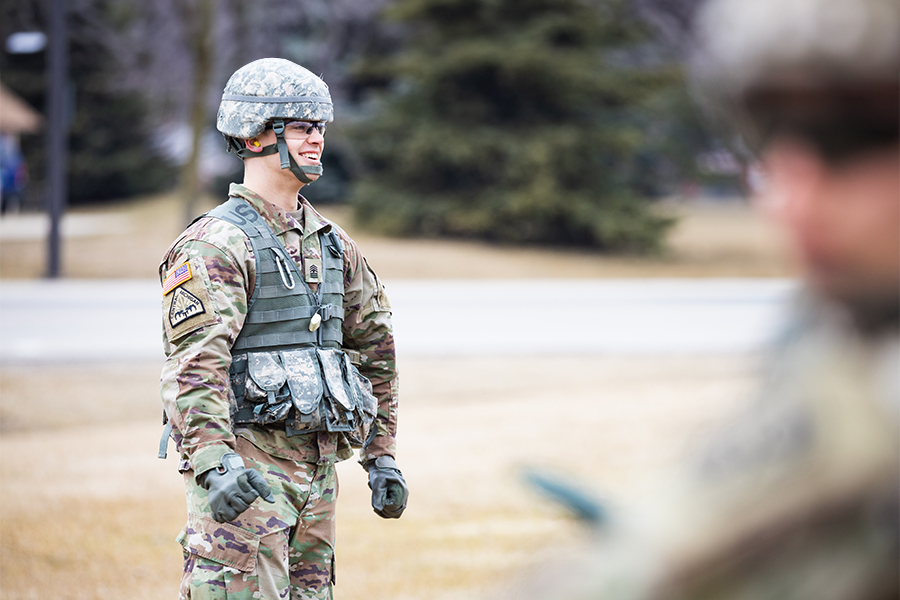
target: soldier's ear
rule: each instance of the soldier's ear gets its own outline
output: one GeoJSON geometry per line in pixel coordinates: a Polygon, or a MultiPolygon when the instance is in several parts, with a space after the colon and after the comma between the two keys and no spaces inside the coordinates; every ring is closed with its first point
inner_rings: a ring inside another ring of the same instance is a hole
{"type": "Polygon", "coordinates": [[[256,138],[253,138],[244,140],[244,144],[246,148],[253,152],[257,152],[257,153],[262,151],[262,145],[260,141],[256,138]]]}

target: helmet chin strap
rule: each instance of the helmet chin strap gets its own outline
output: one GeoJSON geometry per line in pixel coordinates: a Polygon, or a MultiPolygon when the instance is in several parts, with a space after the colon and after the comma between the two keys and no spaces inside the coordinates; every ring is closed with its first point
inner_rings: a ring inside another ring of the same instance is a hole
{"type": "Polygon", "coordinates": [[[275,120],[273,123],[273,131],[275,132],[277,140],[276,144],[281,163],[281,169],[289,169],[295,176],[300,181],[305,184],[311,183],[315,180],[309,178],[307,174],[322,175],[323,169],[321,165],[298,165],[291,154],[289,153],[286,141],[283,136],[284,130],[284,124],[283,120],[275,120]]]}
{"type": "Polygon", "coordinates": [[[284,136],[284,120],[274,120],[273,129],[276,135],[276,144],[267,145],[256,152],[240,146],[236,141],[232,142],[230,147],[241,159],[260,157],[278,153],[281,164],[281,169],[289,169],[299,181],[305,184],[309,184],[315,181],[306,175],[309,174],[322,175],[323,169],[321,165],[298,165],[289,151],[284,136]]]}

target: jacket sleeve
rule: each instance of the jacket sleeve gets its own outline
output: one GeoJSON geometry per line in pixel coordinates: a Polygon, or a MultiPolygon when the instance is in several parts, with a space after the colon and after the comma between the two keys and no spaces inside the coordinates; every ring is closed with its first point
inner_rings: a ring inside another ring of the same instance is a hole
{"type": "Polygon", "coordinates": [[[343,231],[337,230],[344,246],[345,284],[343,335],[345,347],[359,352],[361,356],[360,372],[372,383],[374,394],[378,401],[378,410],[375,423],[376,435],[372,441],[364,450],[361,459],[365,461],[385,455],[396,457],[395,440],[397,425],[398,401],[398,375],[391,317],[391,306],[381,282],[362,256],[357,245],[343,231]]]}
{"type": "Polygon", "coordinates": [[[201,220],[185,233],[167,252],[160,267],[160,278],[163,283],[163,307],[164,346],[167,357],[161,377],[160,389],[165,412],[173,427],[173,433],[183,459],[189,461],[181,468],[192,468],[196,476],[220,465],[221,455],[234,450],[234,437],[230,425],[230,389],[228,372],[231,364],[231,348],[242,327],[247,310],[247,299],[255,267],[247,244],[232,232],[230,238],[220,240],[202,229],[210,227],[209,220],[201,220]],[[180,283],[172,277],[180,267],[182,280],[188,273],[190,278],[180,283]]]}

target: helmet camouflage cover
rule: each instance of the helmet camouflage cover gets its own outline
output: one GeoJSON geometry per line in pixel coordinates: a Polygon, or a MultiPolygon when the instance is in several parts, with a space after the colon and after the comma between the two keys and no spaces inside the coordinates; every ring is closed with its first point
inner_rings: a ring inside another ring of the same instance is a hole
{"type": "Polygon", "coordinates": [[[813,135],[825,151],[839,153],[877,139],[896,140],[898,73],[900,69],[900,11],[895,0],[707,0],[697,15],[691,68],[696,91],[723,120],[737,125],[747,143],[759,149],[774,130],[790,127],[813,135]],[[847,142],[859,137],[859,145],[847,142]]]}
{"type": "Polygon", "coordinates": [[[733,93],[740,93],[758,85],[801,86],[806,87],[830,85],[839,82],[859,83],[877,81],[895,82],[897,70],[900,66],[900,11],[895,0],[714,0],[710,0],[700,9],[695,28],[693,71],[697,79],[733,93]]]}
{"type": "Polygon", "coordinates": [[[324,81],[305,68],[290,61],[278,58],[263,58],[250,63],[239,69],[231,76],[225,87],[217,115],[217,129],[224,135],[240,139],[251,139],[263,132],[267,123],[273,119],[290,119],[329,122],[333,120],[333,108],[329,90],[324,81]]]}

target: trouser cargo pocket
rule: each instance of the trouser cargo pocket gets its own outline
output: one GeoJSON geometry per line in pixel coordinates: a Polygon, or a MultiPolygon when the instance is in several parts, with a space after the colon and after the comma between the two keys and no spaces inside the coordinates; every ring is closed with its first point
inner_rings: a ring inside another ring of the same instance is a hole
{"type": "Polygon", "coordinates": [[[258,591],[258,583],[255,574],[260,541],[256,534],[226,523],[219,523],[210,518],[190,514],[186,525],[176,540],[184,548],[185,566],[180,593],[180,599],[201,598],[243,598],[245,593],[251,599],[253,593],[258,591]]]}

